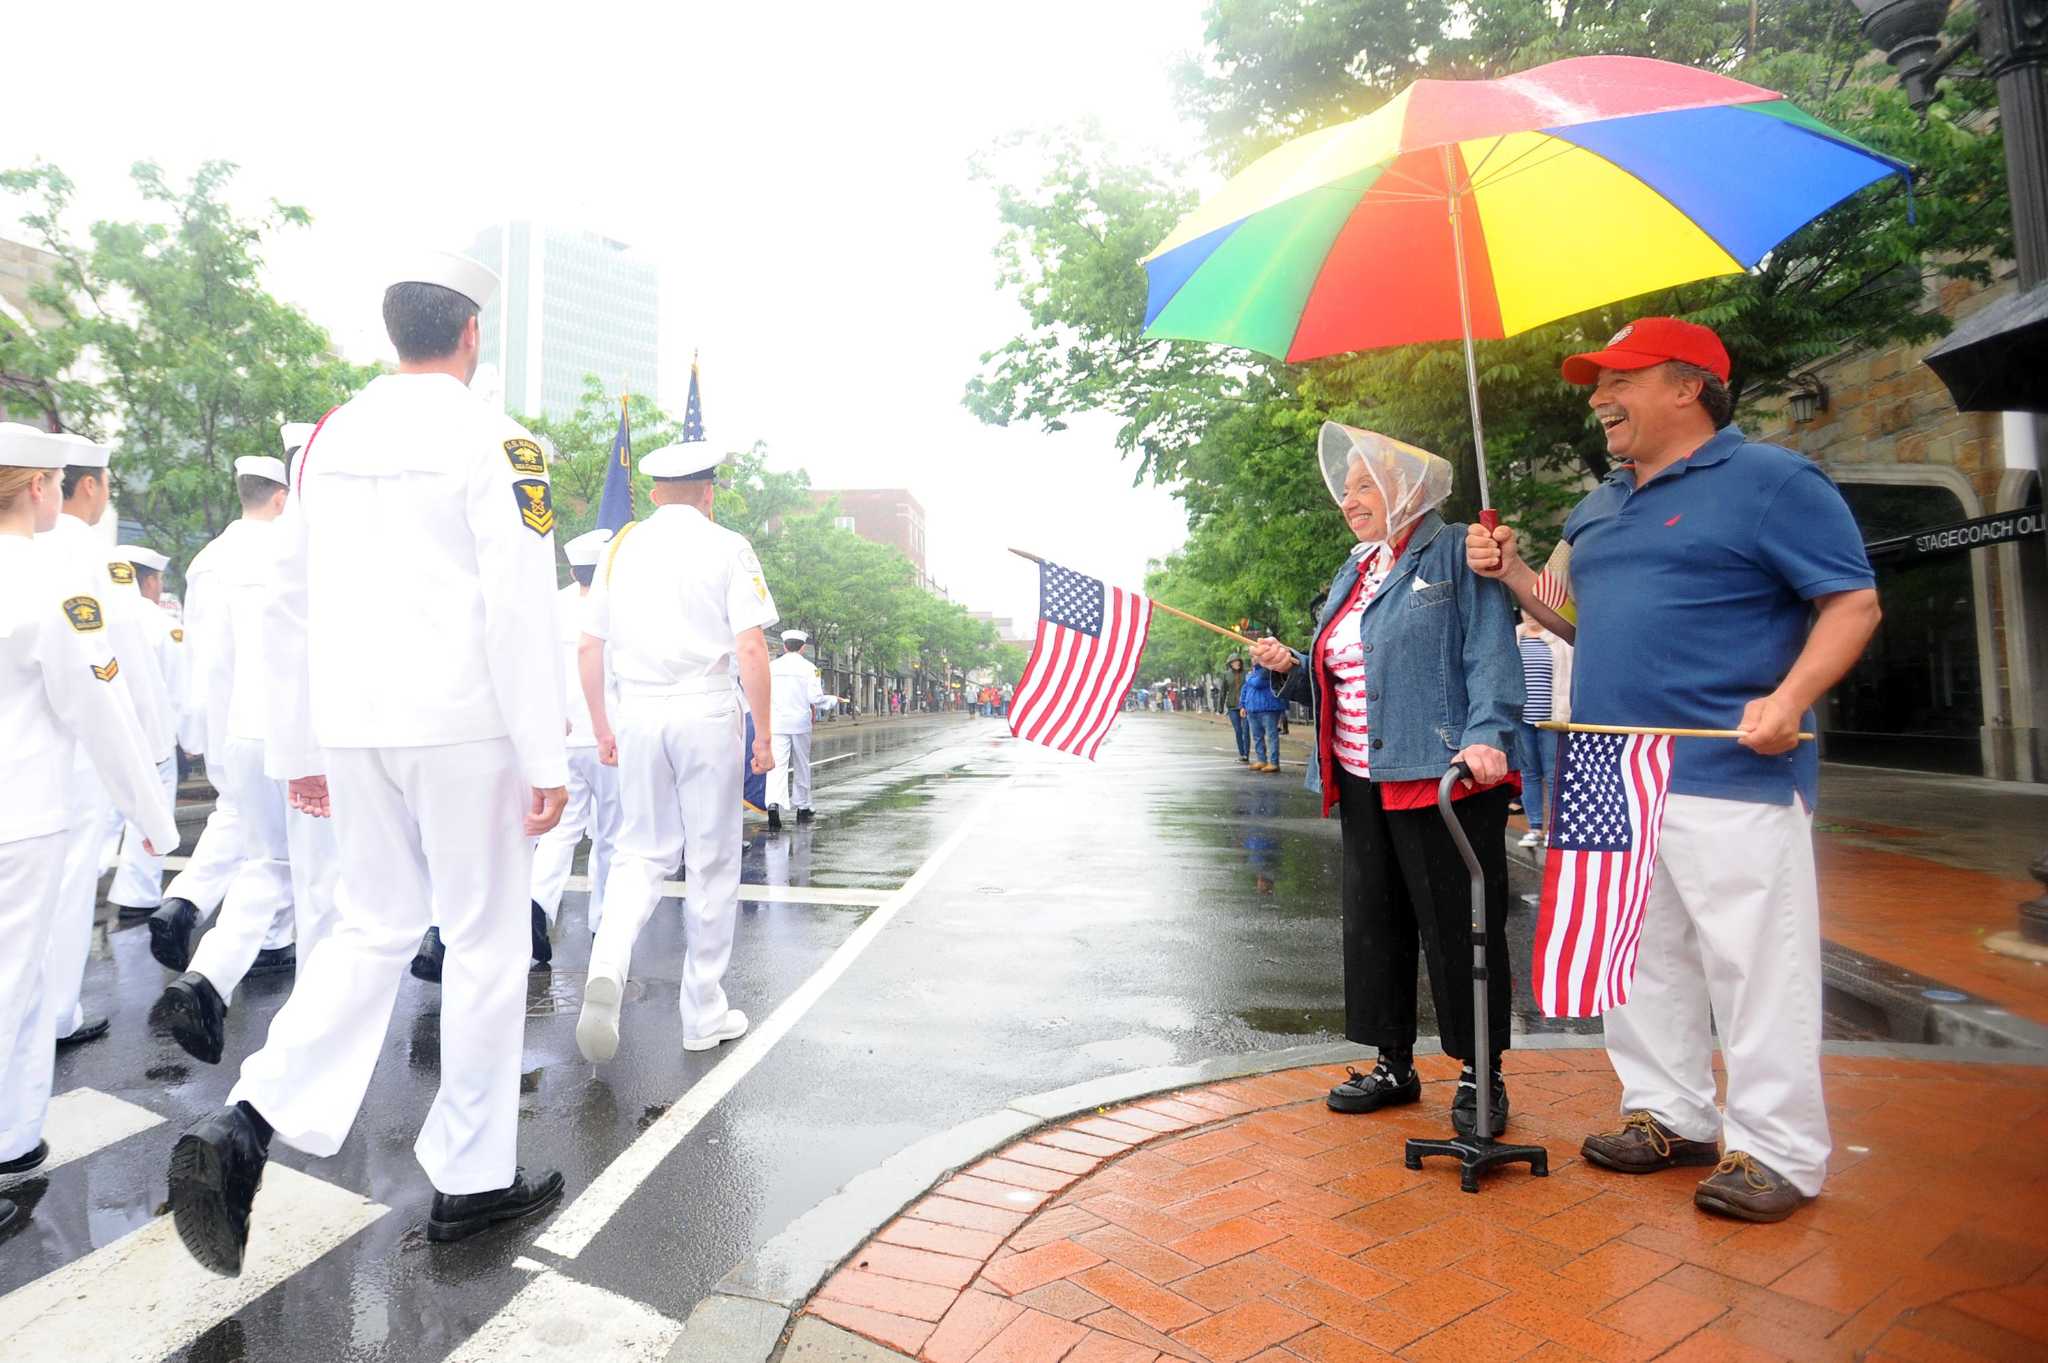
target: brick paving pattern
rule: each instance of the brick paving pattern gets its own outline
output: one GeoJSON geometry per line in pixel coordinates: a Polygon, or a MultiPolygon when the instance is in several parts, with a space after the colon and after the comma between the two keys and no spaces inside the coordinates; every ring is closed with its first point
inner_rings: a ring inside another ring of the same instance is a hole
{"type": "Polygon", "coordinates": [[[806,1311],[928,1363],[1345,1363],[1394,1358],[1427,1363],[1838,1360],[2038,1361],[2048,1346],[2048,1069],[1829,1056],[1825,1065],[1836,1152],[1824,1195],[1785,1224],[1754,1226],[1699,1214],[1690,1197],[1703,1169],[1632,1178],[1586,1166],[1576,1156],[1584,1133],[1614,1125],[1619,1093],[1603,1050],[1511,1051],[1512,1139],[1548,1144],[1553,1175],[1538,1181],[1519,1166],[1490,1176],[1479,1196],[1461,1194],[1454,1165],[1401,1166],[1407,1136],[1446,1134],[1455,1061],[1423,1058],[1424,1102],[1366,1117],[1332,1115],[1320,1100],[1343,1068],[1295,1070],[1167,1095],[1050,1128],[954,1176],[907,1209],[822,1286],[806,1311]]]}

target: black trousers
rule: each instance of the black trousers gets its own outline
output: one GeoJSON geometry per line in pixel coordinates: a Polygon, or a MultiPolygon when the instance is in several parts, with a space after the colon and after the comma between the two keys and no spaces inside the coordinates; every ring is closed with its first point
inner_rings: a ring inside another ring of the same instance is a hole
{"type": "MultiPolygon", "coordinates": [[[[1380,1047],[1412,1046],[1417,1036],[1417,955],[1425,961],[1444,1051],[1464,1061],[1473,1060],[1470,876],[1436,806],[1410,811],[1384,810],[1377,786],[1336,766],[1342,843],[1342,941],[1347,1038],[1355,1043],[1380,1047]]],[[[1509,898],[1504,835],[1510,791],[1499,788],[1455,802],[1453,807],[1483,866],[1487,931],[1489,1033],[1495,1058],[1509,1047],[1512,986],[1504,933],[1509,898]]]]}

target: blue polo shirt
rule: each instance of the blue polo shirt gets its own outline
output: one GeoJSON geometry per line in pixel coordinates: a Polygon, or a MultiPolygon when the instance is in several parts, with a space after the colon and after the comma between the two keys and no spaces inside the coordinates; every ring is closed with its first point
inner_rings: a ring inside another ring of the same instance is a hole
{"type": "MultiPolygon", "coordinates": [[[[1732,425],[1639,489],[1632,468],[1618,468],[1569,515],[1562,535],[1570,543],[1569,580],[1578,615],[1571,718],[1577,722],[1660,727],[1735,728],[1748,702],[1775,691],[1795,662],[1808,636],[1814,597],[1875,586],[1855,518],[1831,480],[1812,462],[1784,448],[1750,442],[1732,425]]],[[[1679,739],[1673,745],[1672,793],[1787,805],[1797,789],[1810,811],[1817,801],[1818,751],[1811,741],[1779,756],[1760,756],[1732,740],[1679,739]]],[[[1808,711],[1801,728],[1812,731],[1815,717],[1808,711]]]]}

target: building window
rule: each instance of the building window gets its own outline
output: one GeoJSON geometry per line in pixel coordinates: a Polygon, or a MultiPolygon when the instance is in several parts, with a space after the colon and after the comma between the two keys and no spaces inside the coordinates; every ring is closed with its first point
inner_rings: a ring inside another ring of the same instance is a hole
{"type": "Polygon", "coordinates": [[[835,528],[849,532],[856,532],[856,518],[852,516],[839,516],[834,519],[835,528]]]}

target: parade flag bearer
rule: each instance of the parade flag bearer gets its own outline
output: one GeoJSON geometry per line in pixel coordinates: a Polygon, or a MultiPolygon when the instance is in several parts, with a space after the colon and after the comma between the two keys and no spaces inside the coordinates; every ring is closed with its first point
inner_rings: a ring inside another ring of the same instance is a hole
{"type": "Polygon", "coordinates": [[[663,882],[686,860],[685,956],[680,1002],[685,1050],[704,1050],[745,1034],[749,1020],[729,1005],[721,983],[732,949],[738,899],[742,829],[741,715],[734,692],[733,667],[755,727],[751,769],[765,773],[772,766],[769,665],[763,629],[779,615],[749,542],[711,520],[718,467],[697,439],[645,455],[640,470],[653,478],[654,514],[616,537],[586,604],[580,673],[602,762],[618,764],[623,822],[605,892],[605,916],[594,941],[577,1036],[580,1051],[593,1063],[610,1059],[618,1047],[620,1007],[634,942],[656,907],[663,882]],[[604,689],[607,661],[618,691],[616,733],[604,689]]]}
{"type": "Polygon", "coordinates": [[[410,952],[431,920],[450,944],[441,1023],[441,1086],[413,1149],[435,1189],[426,1237],[449,1242],[549,1206],[563,1190],[559,1172],[528,1178],[516,1163],[532,839],[556,825],[567,794],[560,671],[546,631],[554,588],[553,506],[544,457],[531,435],[468,391],[479,360],[479,311],[497,289],[496,275],[462,256],[431,254],[385,290],[382,316],[401,363],[326,417],[300,453],[265,629],[276,659],[266,760],[297,809],[333,815],[342,868],[333,933],[300,963],[296,986],[222,1108],[189,1128],[170,1155],[169,1200],[183,1244],[213,1272],[241,1272],[252,1206],[273,1135],[309,1155],[330,1156],[342,1146],[368,1088],[410,952]]]}

